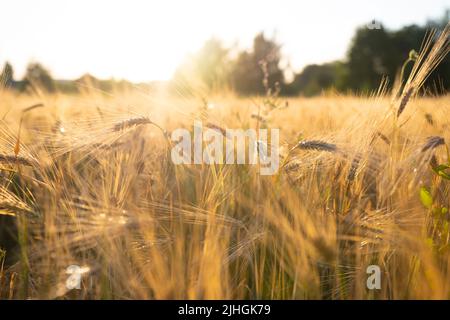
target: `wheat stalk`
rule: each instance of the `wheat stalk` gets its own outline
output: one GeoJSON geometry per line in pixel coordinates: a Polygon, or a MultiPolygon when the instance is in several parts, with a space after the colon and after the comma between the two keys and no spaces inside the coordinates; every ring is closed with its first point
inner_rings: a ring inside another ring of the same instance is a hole
{"type": "Polygon", "coordinates": [[[31,166],[31,167],[36,165],[36,161],[34,159],[30,159],[22,156],[10,155],[0,154],[0,163],[11,165],[12,164],[18,164],[26,166],[31,166]]]}
{"type": "Polygon", "coordinates": [[[331,143],[329,143],[319,140],[310,140],[306,141],[302,141],[297,144],[294,148],[298,148],[304,150],[308,150],[325,151],[333,153],[339,151],[336,145],[331,143]]]}
{"type": "Polygon", "coordinates": [[[403,89],[397,112],[397,118],[402,114],[411,98],[415,95],[431,73],[445,57],[450,50],[450,44],[449,40],[450,36],[450,23],[448,23],[433,45],[433,40],[438,32],[434,30],[430,32],[424,42],[422,50],[415,63],[408,79],[403,89]]]}
{"type": "Polygon", "coordinates": [[[133,118],[125,120],[119,122],[114,125],[112,130],[115,132],[120,131],[137,126],[148,124],[152,124],[153,123],[149,118],[145,117],[140,117],[136,118],[133,118]]]}
{"type": "Polygon", "coordinates": [[[421,152],[423,152],[434,149],[441,145],[443,145],[445,144],[445,140],[443,137],[437,136],[432,136],[427,138],[427,141],[423,146],[421,150],[421,152]]]}

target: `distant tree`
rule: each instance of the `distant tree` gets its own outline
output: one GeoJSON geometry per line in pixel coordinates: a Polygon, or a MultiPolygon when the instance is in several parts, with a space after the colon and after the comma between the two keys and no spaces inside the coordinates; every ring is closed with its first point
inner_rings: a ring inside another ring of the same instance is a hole
{"type": "Polygon", "coordinates": [[[433,90],[433,93],[442,94],[448,93],[450,90],[450,58],[448,55],[437,67],[432,73],[425,83],[424,86],[429,89],[433,90]]]}
{"type": "Polygon", "coordinates": [[[343,62],[337,61],[320,65],[309,65],[305,67],[301,73],[296,74],[294,80],[288,85],[287,94],[295,94],[300,93],[306,96],[318,95],[321,91],[332,88],[342,91],[342,90],[346,89],[347,73],[348,73],[346,65],[343,62]]]}
{"type": "MultiPolygon", "coordinates": [[[[387,76],[392,84],[396,76],[399,72],[403,64],[407,59],[410,51],[413,50],[419,52],[424,39],[428,31],[432,28],[443,29],[448,22],[448,18],[449,12],[447,11],[442,19],[430,20],[425,26],[411,25],[407,26],[395,31],[389,31],[382,28],[378,30],[364,27],[358,29],[349,49],[347,61],[348,63],[348,86],[355,90],[362,90],[364,91],[377,89],[383,76],[387,76]]],[[[447,56],[431,75],[425,83],[423,87],[433,88],[434,92],[441,93],[450,89],[450,60],[447,56]]],[[[413,64],[410,64],[406,70],[405,77],[409,74],[413,64]]]]}
{"type": "MultiPolygon", "coordinates": [[[[433,88],[438,93],[447,93],[450,89],[450,58],[447,54],[447,57],[438,65],[436,69],[431,75],[425,83],[425,87],[433,88]]],[[[430,20],[426,23],[426,28],[434,28],[438,30],[443,30],[450,20],[450,9],[447,9],[444,13],[441,18],[430,20]]]]}
{"type": "Polygon", "coordinates": [[[231,81],[234,89],[238,92],[242,94],[251,94],[262,93],[263,91],[262,83],[263,77],[262,71],[260,66],[257,62],[256,64],[253,54],[245,51],[240,53],[233,67],[231,75],[231,81]]]}
{"type": "Polygon", "coordinates": [[[14,82],[14,73],[12,65],[8,62],[6,62],[0,74],[0,86],[8,87],[12,87],[14,82]]]}
{"type": "Polygon", "coordinates": [[[230,63],[229,56],[229,50],[223,47],[222,43],[218,39],[212,38],[205,42],[202,48],[197,53],[186,58],[184,62],[176,71],[173,78],[174,85],[180,87],[199,82],[211,91],[217,90],[229,86],[229,67],[230,63]]]}
{"type": "Polygon", "coordinates": [[[229,69],[229,65],[228,60],[229,50],[224,48],[219,40],[213,38],[207,41],[196,57],[196,70],[206,85],[211,89],[223,88],[223,86],[227,85],[229,69]]]}
{"type": "Polygon", "coordinates": [[[384,76],[393,77],[398,66],[397,62],[398,56],[390,34],[382,27],[379,29],[370,29],[363,27],[358,29],[349,50],[348,59],[348,68],[349,72],[348,83],[352,89],[365,91],[376,89],[384,76]]]}
{"type": "Polygon", "coordinates": [[[235,90],[239,93],[244,94],[264,94],[268,88],[273,88],[277,82],[280,86],[284,84],[284,77],[283,72],[280,67],[281,52],[280,51],[281,47],[272,39],[266,39],[262,32],[254,38],[252,51],[248,52],[244,51],[239,54],[232,70],[231,77],[231,81],[235,90]]]}
{"type": "Polygon", "coordinates": [[[41,64],[37,63],[30,63],[27,68],[25,77],[24,78],[24,84],[25,88],[32,86],[36,86],[49,92],[55,92],[55,83],[48,70],[45,69],[41,64]]]}

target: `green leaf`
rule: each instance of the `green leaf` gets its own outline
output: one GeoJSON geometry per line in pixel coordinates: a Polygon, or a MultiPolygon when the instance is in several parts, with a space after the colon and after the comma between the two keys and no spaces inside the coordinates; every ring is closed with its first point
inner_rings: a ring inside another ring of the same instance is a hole
{"type": "Polygon", "coordinates": [[[442,230],[443,228],[443,233],[446,234],[448,233],[449,229],[449,223],[448,221],[444,221],[443,223],[442,230]]]}
{"type": "Polygon", "coordinates": [[[450,169],[450,165],[444,164],[442,164],[432,168],[435,173],[445,179],[450,180],[450,174],[446,173],[445,170],[450,169]]]}
{"type": "Polygon", "coordinates": [[[420,190],[420,199],[422,203],[426,208],[430,209],[433,203],[433,199],[430,193],[425,187],[421,187],[420,190]]]}

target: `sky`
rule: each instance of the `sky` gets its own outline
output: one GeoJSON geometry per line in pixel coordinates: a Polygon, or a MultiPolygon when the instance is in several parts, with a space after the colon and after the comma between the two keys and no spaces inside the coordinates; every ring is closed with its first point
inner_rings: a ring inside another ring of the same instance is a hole
{"type": "Polygon", "coordinates": [[[14,66],[16,79],[22,77],[30,60],[40,62],[51,71],[55,79],[75,79],[88,72],[99,78],[113,78],[135,81],[168,80],[178,66],[189,53],[194,53],[211,37],[222,39],[227,46],[237,45],[241,49],[249,48],[255,35],[262,30],[269,37],[273,37],[283,45],[282,52],[294,71],[299,71],[307,64],[324,62],[343,58],[356,28],[375,19],[391,30],[412,23],[424,24],[429,18],[441,18],[446,8],[450,9],[450,0],[370,0],[305,0],[229,0],[225,1],[205,0],[69,0],[1,0],[0,5],[0,64],[9,61],[14,66]]]}

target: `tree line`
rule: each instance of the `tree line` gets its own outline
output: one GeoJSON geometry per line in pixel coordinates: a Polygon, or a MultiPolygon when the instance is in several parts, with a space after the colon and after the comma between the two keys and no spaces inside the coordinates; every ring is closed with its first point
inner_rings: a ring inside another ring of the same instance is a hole
{"type": "MultiPolygon", "coordinates": [[[[378,89],[382,79],[387,77],[392,84],[406,60],[419,51],[424,38],[432,28],[442,30],[449,21],[449,11],[446,11],[442,18],[428,21],[424,26],[414,25],[406,26],[398,30],[388,30],[381,23],[375,28],[370,28],[366,25],[362,26],[357,29],[348,49],[347,55],[344,59],[321,64],[314,64],[306,66],[301,72],[295,73],[291,82],[285,78],[286,70],[281,67],[281,45],[277,43],[275,39],[266,37],[262,32],[254,38],[252,48],[234,54],[232,49],[225,48],[220,40],[214,38],[207,41],[197,53],[189,57],[177,70],[173,79],[174,88],[184,93],[191,88],[196,88],[191,84],[200,82],[208,89],[213,91],[228,88],[242,95],[250,95],[265,94],[268,90],[277,91],[283,95],[300,95],[310,96],[319,94],[325,90],[335,90],[341,92],[370,92],[378,89]]],[[[438,67],[424,85],[436,93],[444,93],[450,89],[450,59],[446,58],[438,67]]],[[[407,65],[405,71],[412,67],[412,63],[407,65]]]]}
{"type": "Polygon", "coordinates": [[[57,92],[72,93],[78,93],[86,88],[94,88],[106,92],[111,92],[117,89],[129,88],[137,85],[125,80],[106,79],[106,80],[98,79],[88,73],[75,80],[57,80],[53,78],[49,70],[41,64],[37,62],[33,62],[28,64],[24,77],[20,80],[15,80],[13,66],[8,62],[6,62],[0,75],[0,87],[4,87],[21,92],[29,92],[36,88],[51,93],[57,92]]]}
{"type": "MultiPolygon", "coordinates": [[[[392,83],[405,61],[411,57],[411,53],[419,52],[423,40],[430,28],[443,29],[450,19],[448,9],[442,18],[428,21],[425,25],[410,25],[397,30],[388,30],[380,23],[376,28],[369,28],[365,25],[357,29],[344,59],[321,64],[307,65],[302,71],[295,73],[289,82],[286,78],[286,69],[281,66],[282,55],[281,46],[275,39],[266,37],[263,33],[257,34],[250,49],[236,52],[230,48],[226,48],[219,39],[214,38],[207,41],[197,53],[188,57],[177,69],[170,83],[170,88],[181,94],[195,93],[199,86],[211,91],[231,90],[241,95],[261,95],[270,92],[285,95],[296,95],[313,96],[327,90],[335,90],[341,92],[370,92],[376,90],[385,76],[392,83]]],[[[94,87],[108,92],[118,88],[132,86],[128,81],[100,80],[88,74],[74,81],[66,80],[55,81],[48,70],[38,63],[30,63],[22,80],[15,81],[13,67],[6,62],[0,75],[0,84],[23,92],[31,87],[36,86],[48,91],[76,92],[85,87],[94,87]]],[[[450,59],[445,58],[424,85],[435,93],[446,93],[450,88],[450,59]]]]}

